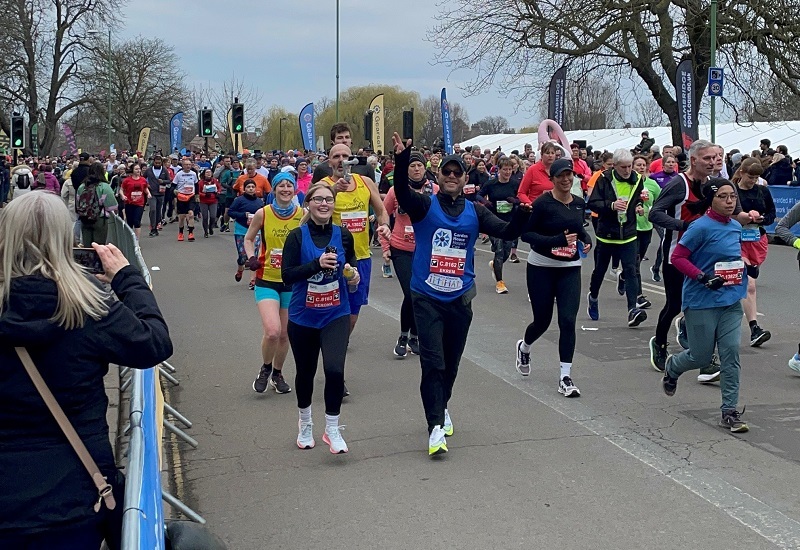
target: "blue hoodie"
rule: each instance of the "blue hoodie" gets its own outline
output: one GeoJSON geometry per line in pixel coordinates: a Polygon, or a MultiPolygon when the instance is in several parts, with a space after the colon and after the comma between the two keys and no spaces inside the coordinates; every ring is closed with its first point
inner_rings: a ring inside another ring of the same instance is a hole
{"type": "Polygon", "coordinates": [[[248,227],[248,218],[247,214],[255,215],[265,204],[262,199],[254,195],[252,197],[246,194],[243,194],[236,198],[229,209],[229,216],[235,220],[234,235],[246,235],[248,227]]]}

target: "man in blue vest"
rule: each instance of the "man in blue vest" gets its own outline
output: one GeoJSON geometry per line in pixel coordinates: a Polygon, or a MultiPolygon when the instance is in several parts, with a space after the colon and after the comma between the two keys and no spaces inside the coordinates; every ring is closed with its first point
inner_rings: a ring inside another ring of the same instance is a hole
{"type": "Polygon", "coordinates": [[[396,156],[394,186],[399,206],[407,212],[414,228],[416,247],[412,263],[411,287],[413,308],[419,335],[422,377],[420,389],[429,432],[429,456],[447,452],[446,437],[453,434],[453,424],[447,408],[472,319],[471,301],[475,296],[474,247],[480,232],[508,241],[519,237],[527,224],[531,206],[516,204],[510,222],[502,221],[482,205],[466,200],[462,192],[467,180],[467,167],[459,155],[447,155],[441,162],[438,178],[439,192],[434,197],[411,191],[408,178],[411,139],[404,145],[399,135],[394,132],[393,141],[396,156]]]}

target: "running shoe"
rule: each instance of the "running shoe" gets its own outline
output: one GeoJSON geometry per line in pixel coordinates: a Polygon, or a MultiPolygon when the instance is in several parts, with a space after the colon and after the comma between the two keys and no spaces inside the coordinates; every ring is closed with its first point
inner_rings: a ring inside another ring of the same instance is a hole
{"type": "Polygon", "coordinates": [[[494,262],[493,260],[489,262],[489,265],[493,279],[496,281],[497,281],[494,271],[493,266],[494,262]]]}
{"type": "Polygon", "coordinates": [[[649,342],[650,358],[651,366],[656,370],[663,373],[665,370],[665,363],[668,355],[667,352],[667,345],[660,345],[656,344],[655,337],[654,335],[649,342]]]}
{"type": "Polygon", "coordinates": [[[664,375],[661,382],[664,393],[668,396],[673,396],[676,392],[678,379],[670,376],[668,366],[672,359],[672,355],[667,357],[665,364],[664,375]]]}
{"type": "Polygon", "coordinates": [[[661,280],[661,276],[659,270],[657,269],[653,266],[650,267],[651,277],[654,282],[660,282],[661,280]]]}
{"type": "Polygon", "coordinates": [[[617,278],[618,274],[622,273],[620,268],[614,268],[613,266],[609,268],[609,273],[611,277],[617,278]]]}
{"type": "Polygon", "coordinates": [[[236,282],[240,282],[242,280],[243,272],[244,271],[239,271],[237,270],[235,277],[236,282]]]}
{"type": "Polygon", "coordinates": [[[341,434],[341,430],[344,429],[344,426],[330,426],[325,428],[325,432],[323,438],[324,443],[328,444],[332,454],[343,454],[348,452],[348,448],[341,434]]]}
{"type": "Polygon", "coordinates": [[[744,415],[744,410],[740,413],[734,409],[732,410],[728,410],[722,411],[721,418],[719,426],[730,429],[731,432],[738,433],[746,432],[750,429],[745,422],[741,420],[741,415],[744,415]]]}
{"type": "Polygon", "coordinates": [[[751,329],[750,347],[758,347],[762,344],[767,341],[771,338],[771,334],[769,331],[763,330],[760,326],[756,325],[751,329]]]}
{"type": "Polygon", "coordinates": [[[347,397],[351,394],[350,393],[346,385],[346,384],[343,383],[343,398],[346,397],[347,397]]]}
{"type": "Polygon", "coordinates": [[[279,394],[283,394],[290,393],[291,389],[280,371],[273,371],[271,378],[270,376],[269,385],[279,394]]]}
{"type": "Polygon", "coordinates": [[[523,376],[529,376],[530,372],[530,353],[526,353],[522,351],[522,344],[525,342],[521,339],[517,341],[516,350],[516,370],[523,376]]]}
{"type": "Polygon", "coordinates": [[[580,397],[580,391],[574,384],[572,380],[569,376],[564,376],[559,382],[558,392],[569,398],[580,397]]]}
{"type": "Polygon", "coordinates": [[[383,265],[382,274],[383,278],[392,278],[393,276],[391,266],[390,264],[385,264],[383,265]]]}
{"type": "Polygon", "coordinates": [[[225,224],[223,223],[220,228],[220,232],[229,232],[229,228],[228,224],[225,224]]]}
{"type": "Polygon", "coordinates": [[[152,238],[153,237],[158,236],[158,234],[157,230],[154,229],[150,231],[148,236],[152,238]]]}
{"type": "Polygon", "coordinates": [[[196,240],[195,239],[193,232],[190,231],[188,234],[188,241],[192,242],[196,240]]]}
{"type": "Polygon", "coordinates": [[[626,291],[625,286],[625,281],[622,275],[622,271],[620,269],[616,275],[617,284],[616,285],[617,291],[620,296],[624,296],[626,291]]]}
{"type": "Polygon", "coordinates": [[[264,393],[269,385],[270,376],[272,373],[272,366],[270,365],[266,366],[262,364],[258,378],[254,381],[252,386],[254,391],[258,393],[264,393]]]}
{"type": "Polygon", "coordinates": [[[588,304],[587,311],[588,315],[591,319],[595,321],[599,320],[599,302],[597,298],[592,298],[591,293],[588,293],[587,296],[588,304]]]}
{"type": "Polygon", "coordinates": [[[178,240],[180,242],[184,241],[184,234],[183,232],[179,232],[177,241],[178,240]]]}
{"type": "Polygon", "coordinates": [[[166,218],[163,218],[160,224],[159,225],[159,231],[161,228],[161,226],[164,226],[168,224],[169,222],[170,221],[166,218]]]}
{"type": "Polygon", "coordinates": [[[210,227],[209,230],[209,235],[213,236],[214,234],[214,227],[210,227]]]}
{"type": "Polygon", "coordinates": [[[788,367],[796,372],[800,373],[800,353],[798,353],[793,356],[788,362],[788,367]]]}
{"type": "Polygon", "coordinates": [[[312,421],[307,422],[299,421],[299,432],[297,440],[297,446],[301,449],[311,449],[315,447],[315,442],[312,429],[313,425],[312,421]]]}
{"type": "Polygon", "coordinates": [[[636,307],[640,309],[647,309],[651,307],[652,303],[648,300],[646,296],[642,295],[641,295],[637,298],[636,303],[636,307]]]}
{"type": "Polygon", "coordinates": [[[688,336],[687,337],[686,324],[685,317],[682,316],[675,319],[676,337],[677,343],[684,349],[689,349],[688,336]]]}
{"type": "Polygon", "coordinates": [[[157,232],[158,231],[161,231],[163,229],[163,225],[162,223],[158,223],[156,227],[157,232]]]}
{"type": "Polygon", "coordinates": [[[394,355],[399,358],[405,358],[407,354],[408,350],[408,343],[409,339],[406,335],[401,335],[398,339],[395,347],[393,351],[394,355]]]}
{"type": "Polygon", "coordinates": [[[628,321],[628,327],[633,328],[638,326],[647,319],[647,314],[643,309],[636,308],[629,310],[628,321]]]}
{"type": "Polygon", "coordinates": [[[520,261],[517,255],[515,254],[511,254],[509,258],[509,262],[512,263],[519,263],[520,261]]]}
{"type": "Polygon", "coordinates": [[[419,341],[417,337],[413,336],[409,338],[408,345],[410,351],[412,355],[415,355],[419,356],[420,354],[419,341]]]}
{"type": "Polygon", "coordinates": [[[254,290],[255,288],[255,281],[253,280],[251,280],[248,285],[249,290],[254,290]]]}
{"type": "Polygon", "coordinates": [[[444,423],[442,428],[444,432],[447,437],[453,436],[454,432],[453,424],[448,409],[445,409],[444,419],[444,423]]]}
{"type": "Polygon", "coordinates": [[[438,425],[435,425],[429,437],[429,456],[433,456],[448,452],[445,433],[442,427],[438,425]]]}
{"type": "Polygon", "coordinates": [[[707,366],[701,368],[697,377],[697,381],[700,383],[712,383],[720,380],[720,366],[718,358],[716,354],[713,354],[711,361],[707,366]]]}
{"type": "Polygon", "coordinates": [[[488,236],[486,235],[484,235],[481,241],[482,244],[487,244],[490,240],[488,236]]]}
{"type": "Polygon", "coordinates": [[[209,236],[209,235],[208,231],[204,231],[204,238],[208,238],[209,236]]]}
{"type": "Polygon", "coordinates": [[[502,281],[497,281],[496,286],[496,293],[499,294],[504,294],[508,293],[508,290],[504,282],[501,280],[502,281]]]}

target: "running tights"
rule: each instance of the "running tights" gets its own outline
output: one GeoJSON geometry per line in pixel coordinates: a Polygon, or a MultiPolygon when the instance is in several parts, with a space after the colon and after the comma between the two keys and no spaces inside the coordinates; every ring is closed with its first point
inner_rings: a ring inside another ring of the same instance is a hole
{"type": "Polygon", "coordinates": [[[533,313],[533,322],[529,324],[525,332],[524,340],[529,346],[541,337],[551,324],[555,302],[558,312],[559,338],[559,357],[561,363],[572,363],[576,341],[576,319],[579,308],[581,295],[581,266],[558,268],[527,265],[527,286],[533,313]]]}
{"type": "Polygon", "coordinates": [[[663,266],[663,279],[666,297],[666,302],[659,315],[655,337],[655,343],[659,345],[666,345],[669,332],[674,318],[681,312],[682,300],[682,292],[684,276],[670,263],[665,262],[663,266]]]}
{"type": "Polygon", "coordinates": [[[392,247],[390,250],[392,260],[397,278],[403,292],[404,297],[401,308],[400,317],[401,333],[409,332],[410,334],[417,335],[417,329],[414,317],[410,286],[412,271],[412,264],[413,252],[404,251],[392,247]]]}
{"type": "Polygon", "coordinates": [[[297,397],[298,408],[304,409],[312,405],[313,389],[320,351],[322,352],[325,381],[324,394],[326,414],[333,416],[339,415],[343,398],[345,358],[349,340],[350,326],[350,315],[344,315],[330,322],[320,329],[303,326],[295,323],[290,319],[288,323],[288,335],[296,366],[295,386],[297,397]]]}

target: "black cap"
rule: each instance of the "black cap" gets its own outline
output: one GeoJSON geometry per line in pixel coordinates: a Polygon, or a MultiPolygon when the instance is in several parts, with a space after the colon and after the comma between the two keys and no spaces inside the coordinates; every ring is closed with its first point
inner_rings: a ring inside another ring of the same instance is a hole
{"type": "Polygon", "coordinates": [[[444,167],[449,163],[456,162],[461,169],[465,174],[468,170],[464,161],[460,155],[452,154],[443,158],[440,164],[440,168],[444,167]]]}
{"type": "Polygon", "coordinates": [[[550,168],[549,174],[551,178],[559,175],[565,171],[569,171],[574,173],[573,162],[569,159],[561,158],[554,161],[550,168]]]}
{"type": "Polygon", "coordinates": [[[80,154],[80,160],[88,160],[90,157],[89,153],[83,152],[80,154]]]}

